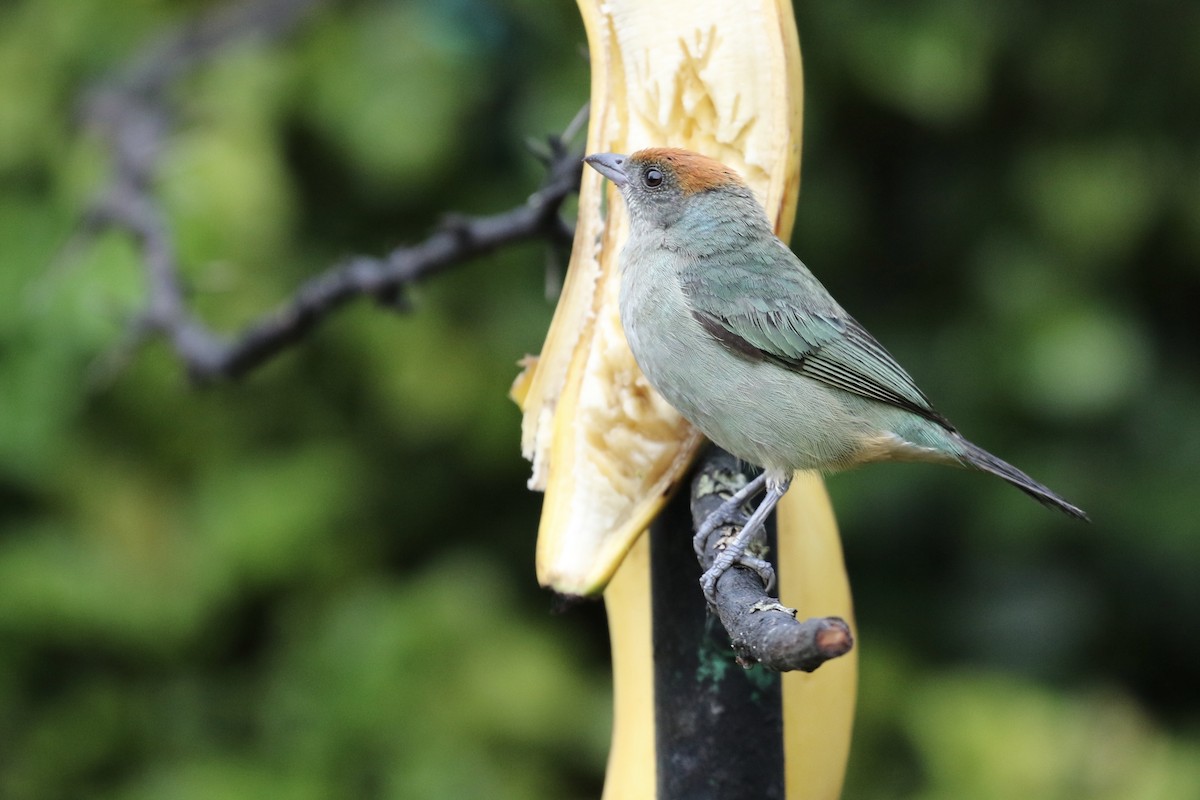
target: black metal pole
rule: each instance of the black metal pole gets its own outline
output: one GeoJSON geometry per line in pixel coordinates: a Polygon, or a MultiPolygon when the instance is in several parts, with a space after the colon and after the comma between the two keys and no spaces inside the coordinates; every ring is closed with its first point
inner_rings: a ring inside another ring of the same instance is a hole
{"type": "MultiPolygon", "coordinates": [[[[655,721],[657,761],[657,800],[716,800],[720,798],[785,798],[782,695],[780,674],[757,664],[747,670],[737,663],[728,634],[707,610],[698,582],[700,572],[692,545],[693,526],[689,491],[680,491],[650,530],[653,624],[655,721]]],[[[771,551],[774,551],[774,524],[769,525],[771,551]]]]}

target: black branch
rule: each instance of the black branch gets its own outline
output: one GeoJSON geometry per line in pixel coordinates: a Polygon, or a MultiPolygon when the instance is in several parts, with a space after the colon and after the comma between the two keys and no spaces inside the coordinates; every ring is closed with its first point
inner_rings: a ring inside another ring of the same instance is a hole
{"type": "MultiPolygon", "coordinates": [[[[796,618],[796,610],[785,607],[768,594],[759,575],[748,567],[734,566],[721,576],[716,585],[716,612],[728,634],[740,664],[749,666],[757,662],[772,670],[812,672],[828,660],[842,656],[853,648],[853,638],[848,624],[839,617],[812,618],[801,621],[796,618]]],[[[694,526],[697,530],[709,515],[756,475],[756,470],[714,446],[701,461],[692,483],[691,506],[694,526]]],[[[709,569],[726,540],[741,527],[732,525],[716,529],[709,537],[700,561],[702,569],[709,569]]]]}
{"type": "Polygon", "coordinates": [[[356,256],[338,263],[302,284],[286,302],[232,335],[217,334],[190,311],[170,226],[152,187],[164,143],[171,132],[173,115],[168,90],[175,80],[205,63],[233,43],[248,39],[272,40],[289,32],[320,0],[260,0],[256,3],[232,3],[162,39],[111,81],[90,92],[82,107],[83,122],[102,136],[110,153],[112,177],[83,221],[89,235],[109,228],[125,231],[139,243],[147,287],[146,302],[134,325],[135,338],[165,337],[197,384],[240,378],[308,336],[333,313],[355,298],[370,297],[390,309],[406,310],[404,290],[416,282],[501,247],[525,241],[542,240],[560,253],[569,246],[573,229],[559,217],[563,201],[578,190],[581,173],[580,154],[569,146],[586,119],[586,106],[561,135],[549,137],[548,146],[538,154],[548,170],[541,188],[512,210],[489,216],[447,215],[440,227],[421,243],[397,248],[382,257],[356,256]]]}

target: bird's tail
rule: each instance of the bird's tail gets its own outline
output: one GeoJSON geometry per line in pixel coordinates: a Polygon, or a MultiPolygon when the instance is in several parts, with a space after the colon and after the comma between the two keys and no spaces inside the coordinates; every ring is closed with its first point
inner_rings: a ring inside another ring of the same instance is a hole
{"type": "Polygon", "coordinates": [[[1055,508],[1074,518],[1086,521],[1091,521],[1085,512],[1045,486],[1039,483],[1020,470],[961,437],[956,437],[961,448],[959,457],[964,464],[994,475],[1003,479],[1048,507],[1055,508]]]}

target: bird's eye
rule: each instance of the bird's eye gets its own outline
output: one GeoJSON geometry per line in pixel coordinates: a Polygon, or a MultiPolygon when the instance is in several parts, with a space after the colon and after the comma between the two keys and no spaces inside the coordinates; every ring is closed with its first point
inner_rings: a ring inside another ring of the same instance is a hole
{"type": "Polygon", "coordinates": [[[645,185],[650,188],[655,188],[661,185],[663,181],[663,173],[657,168],[651,167],[644,172],[643,180],[645,185]]]}

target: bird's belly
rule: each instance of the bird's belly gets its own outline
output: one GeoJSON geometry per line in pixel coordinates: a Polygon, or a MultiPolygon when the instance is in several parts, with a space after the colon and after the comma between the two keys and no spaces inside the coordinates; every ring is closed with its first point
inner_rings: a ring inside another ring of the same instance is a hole
{"type": "Polygon", "coordinates": [[[666,400],[714,442],[742,460],[786,473],[799,469],[837,469],[856,463],[862,441],[873,433],[840,392],[769,362],[752,360],[727,349],[706,332],[692,316],[681,293],[666,291],[640,296],[623,288],[622,319],[631,349],[647,379],[666,400]]]}

